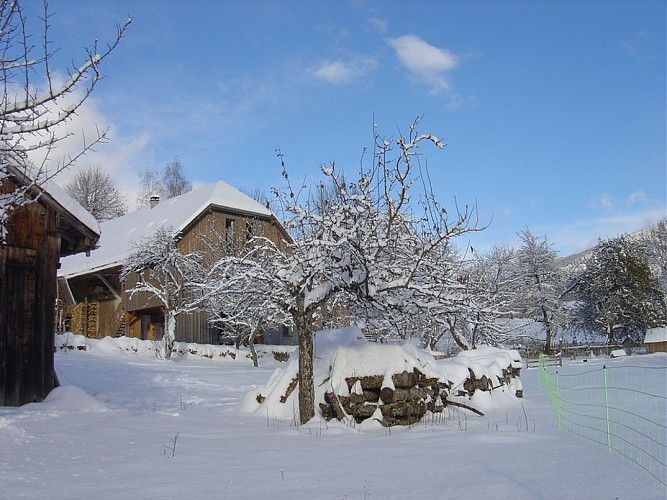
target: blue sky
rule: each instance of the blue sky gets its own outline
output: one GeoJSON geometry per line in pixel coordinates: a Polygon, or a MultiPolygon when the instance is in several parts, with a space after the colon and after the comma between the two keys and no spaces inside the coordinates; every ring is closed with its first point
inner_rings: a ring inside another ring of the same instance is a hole
{"type": "Polygon", "coordinates": [[[420,131],[433,133],[448,144],[444,151],[425,148],[434,190],[444,206],[477,204],[481,223],[491,225],[470,240],[477,248],[516,243],[516,232],[525,227],[550,239],[562,255],[592,246],[598,239],[636,230],[666,215],[666,9],[664,0],[546,1],[285,1],[195,1],[52,0],[51,36],[60,62],[79,58],[83,47],[112,38],[115,24],[132,15],[133,27],[102,70],[107,75],[73,130],[96,125],[111,127],[112,141],[81,162],[80,168],[93,164],[107,168],[133,204],[140,168],[161,168],[177,156],[194,184],[222,179],[239,188],[267,190],[282,183],[275,149],[282,150],[292,177],[318,178],[318,166],[332,162],[349,173],[357,172],[363,149],[372,145],[373,120],[382,134],[394,137],[423,114],[420,131]]]}

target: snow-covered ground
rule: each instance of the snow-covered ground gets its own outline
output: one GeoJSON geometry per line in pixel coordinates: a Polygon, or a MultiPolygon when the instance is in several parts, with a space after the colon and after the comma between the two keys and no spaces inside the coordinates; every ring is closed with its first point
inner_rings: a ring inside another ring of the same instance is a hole
{"type": "MultiPolygon", "coordinates": [[[[654,478],[616,453],[559,430],[545,395],[537,389],[537,370],[521,371],[525,399],[504,400],[481,417],[456,409],[445,419],[432,420],[407,428],[361,428],[317,419],[302,427],[291,420],[239,414],[239,405],[247,393],[266,383],[275,369],[284,366],[267,353],[255,369],[244,356],[203,358],[198,355],[175,356],[172,361],[157,360],[151,351],[122,349],[110,342],[94,342],[86,352],[76,349],[56,352],[56,367],[62,386],[52,392],[45,402],[16,408],[0,407],[0,499],[35,498],[63,499],[92,498],[98,500],[122,498],[160,499],[257,498],[286,499],[406,499],[410,498],[517,499],[585,498],[590,499],[664,499],[666,491],[654,478]]],[[[612,363],[666,365],[665,354],[618,358],[612,363]]],[[[581,370],[581,362],[561,368],[563,372],[581,370]]],[[[589,360],[589,366],[609,359],[589,360]]]]}

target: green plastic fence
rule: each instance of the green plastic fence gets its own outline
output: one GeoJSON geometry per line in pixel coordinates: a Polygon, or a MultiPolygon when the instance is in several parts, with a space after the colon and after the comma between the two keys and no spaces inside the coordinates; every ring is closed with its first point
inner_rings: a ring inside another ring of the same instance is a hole
{"type": "Polygon", "coordinates": [[[663,485],[667,486],[667,460],[666,456],[667,426],[667,396],[666,391],[667,367],[629,366],[606,366],[576,373],[567,373],[562,369],[552,369],[553,373],[547,371],[546,358],[541,356],[538,367],[538,385],[548,394],[556,420],[560,427],[578,436],[606,446],[610,450],[614,450],[641,467],[663,485]]]}

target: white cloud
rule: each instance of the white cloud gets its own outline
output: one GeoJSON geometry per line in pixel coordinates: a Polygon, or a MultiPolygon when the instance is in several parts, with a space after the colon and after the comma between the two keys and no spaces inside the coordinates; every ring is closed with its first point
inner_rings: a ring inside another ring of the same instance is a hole
{"type": "Polygon", "coordinates": [[[628,203],[632,204],[639,203],[643,203],[648,201],[646,194],[642,192],[637,192],[630,194],[627,199],[628,203]]]}
{"type": "Polygon", "coordinates": [[[377,64],[374,59],[367,57],[358,57],[347,61],[341,61],[341,60],[326,62],[313,71],[314,76],[319,79],[333,85],[341,85],[349,83],[365,76],[376,68],[377,64]]]}
{"type": "Polygon", "coordinates": [[[397,38],[387,39],[387,43],[395,52],[402,65],[419,81],[429,86],[431,94],[449,90],[449,85],[444,74],[458,65],[458,58],[448,50],[436,47],[413,35],[405,35],[397,38]]]}
{"type": "Polygon", "coordinates": [[[388,24],[385,20],[378,18],[371,18],[367,20],[367,24],[378,34],[383,35],[387,33],[388,28],[388,24]]]}
{"type": "Polygon", "coordinates": [[[609,210],[615,207],[612,198],[608,195],[600,195],[600,196],[597,201],[597,205],[605,209],[609,210]]]}
{"type": "Polygon", "coordinates": [[[571,224],[547,228],[540,228],[555,245],[560,254],[564,256],[591,248],[596,245],[599,239],[607,239],[634,232],[650,226],[666,216],[663,208],[653,207],[649,209],[634,213],[627,213],[597,218],[583,219],[571,224]]]}
{"type": "MultiPolygon", "coordinates": [[[[642,61],[651,61],[661,57],[660,53],[656,50],[661,44],[660,38],[655,36],[652,32],[645,31],[634,32],[628,39],[620,42],[621,47],[629,57],[642,61]]],[[[662,45],[664,48],[664,41],[662,41],[662,45]]]]}
{"type": "MultiPolygon", "coordinates": [[[[45,164],[48,171],[52,172],[57,169],[59,164],[63,164],[80,153],[85,144],[89,144],[96,139],[99,133],[106,131],[106,141],[98,144],[84,156],[80,157],[74,165],[56,175],[54,181],[63,188],[80,170],[93,166],[99,166],[110,175],[118,187],[127,197],[128,207],[134,209],[138,183],[138,165],[140,165],[152,140],[151,136],[147,132],[133,137],[121,136],[118,129],[102,112],[94,93],[80,106],[74,118],[55,127],[50,130],[63,139],[57,142],[56,147],[51,151],[45,164]]],[[[41,165],[47,152],[45,147],[30,153],[30,159],[34,164],[41,165]]],[[[66,96],[59,106],[66,107],[81,99],[82,92],[78,90],[66,96]]],[[[40,137],[32,137],[28,141],[38,141],[40,137]]]]}

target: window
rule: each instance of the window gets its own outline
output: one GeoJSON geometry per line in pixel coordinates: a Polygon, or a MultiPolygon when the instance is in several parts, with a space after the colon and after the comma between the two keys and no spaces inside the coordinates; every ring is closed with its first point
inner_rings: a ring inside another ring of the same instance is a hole
{"type": "Polygon", "coordinates": [[[248,242],[253,239],[254,235],[254,229],[253,225],[250,221],[246,221],[245,226],[246,224],[246,242],[248,242]]]}
{"type": "Polygon", "coordinates": [[[233,245],[236,243],[236,219],[225,219],[225,240],[228,244],[233,245]]]}

